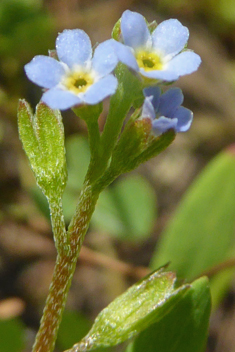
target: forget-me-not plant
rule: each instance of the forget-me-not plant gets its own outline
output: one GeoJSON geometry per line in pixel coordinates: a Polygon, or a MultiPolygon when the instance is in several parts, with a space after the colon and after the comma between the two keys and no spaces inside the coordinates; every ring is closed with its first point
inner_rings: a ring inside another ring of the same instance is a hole
{"type": "MultiPolygon", "coordinates": [[[[34,116],[26,100],[20,101],[18,116],[20,137],[39,186],[48,200],[54,237],[58,254],[53,277],[40,326],[32,352],[52,352],[54,347],[64,307],[79,253],[100,193],[122,173],[133,170],[140,164],[159,154],[173,142],[177,132],[183,132],[188,130],[192,122],[193,115],[191,111],[181,106],[183,99],[182,91],[178,88],[173,88],[166,91],[166,83],[177,80],[181,76],[196,71],[201,61],[199,56],[186,48],[189,35],[188,29],[175,19],[164,21],[151,30],[143,15],[126,10],[113,29],[113,38],[98,45],[93,52],[91,43],[87,34],[81,29],[64,30],[56,39],[56,52],[58,60],[54,57],[41,55],[37,56],[24,67],[28,79],[45,89],[34,116]],[[72,108],[76,115],[84,119],[87,125],[90,149],[90,162],[74,215],[68,227],[65,226],[62,203],[62,196],[66,186],[67,174],[62,117],[59,110],[64,110],[72,108]],[[102,109],[102,101],[110,96],[109,112],[102,133],[99,128],[98,119],[102,109]]],[[[175,276],[161,271],[150,276],[135,287],[99,315],[90,334],[66,352],[74,352],[118,344],[133,336],[153,323],[155,312],[171,298],[171,294],[177,294],[174,288],[175,276]]],[[[183,290],[189,288],[183,285],[183,290]]]]}

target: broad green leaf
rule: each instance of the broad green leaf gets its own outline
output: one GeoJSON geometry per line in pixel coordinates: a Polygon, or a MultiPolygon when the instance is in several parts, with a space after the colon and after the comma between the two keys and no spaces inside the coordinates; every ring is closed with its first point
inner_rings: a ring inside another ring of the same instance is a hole
{"type": "Polygon", "coordinates": [[[19,132],[22,142],[38,184],[47,198],[60,197],[64,190],[67,179],[67,174],[64,143],[64,132],[61,114],[58,110],[52,110],[42,103],[38,103],[35,115],[33,115],[31,109],[26,101],[21,100],[19,104],[18,115],[19,132]]]}
{"type": "Polygon", "coordinates": [[[24,348],[25,342],[25,332],[23,324],[17,319],[0,320],[0,352],[22,352],[24,348]]]}
{"type": "Polygon", "coordinates": [[[178,290],[174,290],[174,286],[176,278],[174,274],[170,272],[165,272],[161,269],[151,274],[131,287],[103,310],[97,317],[90,331],[78,344],[74,345],[70,352],[86,351],[95,349],[99,347],[113,346],[135,336],[142,331],[155,322],[159,320],[173,308],[189,288],[189,286],[184,286],[178,290]]]}
{"type": "Polygon", "coordinates": [[[204,350],[207,334],[210,312],[210,292],[207,278],[203,277],[192,283],[190,288],[185,293],[181,300],[174,306],[172,310],[159,321],[153,324],[141,333],[128,348],[126,352],[144,352],[142,351],[153,352],[203,352],[204,350]]]}
{"type": "MultiPolygon", "coordinates": [[[[226,268],[226,266],[224,266],[221,271],[213,275],[213,272],[210,278],[210,289],[211,291],[213,308],[215,309],[222,300],[227,292],[234,278],[234,266],[230,266],[226,268]]],[[[228,262],[230,258],[234,259],[235,251],[235,246],[233,246],[228,252],[227,258],[228,256],[228,259],[229,257],[228,262]]]]}
{"type": "Polygon", "coordinates": [[[163,233],[154,255],[151,267],[156,268],[170,261],[170,269],[177,271],[177,275],[184,278],[191,279],[198,276],[205,270],[225,260],[229,255],[231,248],[235,246],[234,239],[235,217],[235,155],[228,151],[226,151],[217,156],[205,169],[190,188],[184,198],[181,202],[174,216],[163,233]]]}
{"type": "Polygon", "coordinates": [[[153,189],[145,179],[136,175],[135,176],[131,175],[120,180],[106,190],[102,192],[98,201],[96,209],[92,219],[92,224],[100,229],[118,237],[131,241],[136,240],[140,240],[150,235],[156,216],[156,198],[153,189]]]}

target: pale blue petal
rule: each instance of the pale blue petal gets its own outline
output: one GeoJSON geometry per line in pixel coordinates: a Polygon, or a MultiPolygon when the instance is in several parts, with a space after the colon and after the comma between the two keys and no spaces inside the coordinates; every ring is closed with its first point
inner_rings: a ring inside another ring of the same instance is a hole
{"type": "Polygon", "coordinates": [[[178,132],[183,132],[187,131],[190,127],[192,123],[193,117],[193,112],[188,109],[183,107],[179,107],[174,116],[178,120],[176,128],[177,133],[178,132]]]}
{"type": "Polygon", "coordinates": [[[189,34],[188,28],[182,25],[178,20],[174,19],[169,19],[159,24],[152,34],[153,46],[154,49],[160,52],[164,55],[170,55],[172,57],[179,53],[185,46],[188,40],[189,34]]]}
{"type": "Polygon", "coordinates": [[[114,49],[118,58],[118,60],[134,71],[138,72],[139,71],[139,67],[136,60],[132,49],[129,47],[125,45],[114,40],[112,41],[113,43],[114,49]]]}
{"type": "Polygon", "coordinates": [[[98,103],[100,102],[107,97],[115,93],[117,86],[118,82],[116,78],[112,75],[111,74],[101,79],[97,82],[92,85],[84,94],[83,99],[85,103],[93,105],[98,103]]]}
{"type": "Polygon", "coordinates": [[[160,70],[146,71],[142,68],[140,68],[140,72],[143,76],[154,79],[165,81],[174,81],[178,79],[179,77],[179,75],[175,72],[171,70],[166,69],[164,70],[160,70]]]}
{"type": "Polygon", "coordinates": [[[126,10],[123,14],[121,18],[121,31],[123,39],[125,44],[135,49],[137,48],[144,47],[151,41],[151,36],[144,17],[138,13],[130,11],[131,10],[126,10]]]}
{"type": "Polygon", "coordinates": [[[54,109],[65,110],[70,108],[70,107],[78,105],[82,103],[81,99],[74,94],[68,91],[62,90],[58,88],[53,88],[44,93],[41,100],[51,108],[54,109]]]}
{"type": "Polygon", "coordinates": [[[143,104],[141,116],[143,118],[151,118],[149,119],[154,120],[156,116],[156,115],[153,104],[152,103],[153,96],[148,96],[150,97],[146,97],[143,104]]]}
{"type": "Polygon", "coordinates": [[[179,76],[189,74],[197,70],[201,62],[201,60],[200,56],[190,51],[184,51],[172,59],[167,65],[167,70],[174,72],[179,76]]]}
{"type": "Polygon", "coordinates": [[[108,40],[98,45],[94,52],[94,54],[92,62],[92,66],[94,70],[98,73],[100,77],[102,77],[111,73],[115,68],[118,62],[118,60],[113,44],[113,40],[108,40]]]}
{"type": "Polygon", "coordinates": [[[60,81],[65,72],[64,68],[62,64],[56,60],[50,57],[39,55],[40,56],[35,56],[31,61],[31,62],[25,65],[25,71],[27,76],[31,81],[40,86],[44,88],[51,88],[57,85],[60,81]]]}
{"type": "Polygon", "coordinates": [[[176,117],[174,116],[175,112],[183,102],[184,97],[182,92],[180,88],[171,88],[162,95],[161,94],[159,107],[158,109],[159,115],[161,115],[170,118],[176,117]]]}
{"type": "Polygon", "coordinates": [[[160,118],[156,119],[152,122],[153,129],[153,133],[157,136],[163,133],[172,128],[175,130],[176,130],[176,128],[178,120],[177,118],[172,119],[165,117],[161,116],[160,118]]]}
{"type": "Polygon", "coordinates": [[[159,106],[161,91],[160,87],[156,87],[153,86],[146,88],[144,90],[144,95],[145,97],[149,97],[152,96],[152,98],[151,102],[153,106],[155,111],[157,111],[159,106]]]}
{"type": "Polygon", "coordinates": [[[61,61],[67,64],[70,68],[76,65],[85,65],[87,61],[91,59],[92,53],[92,48],[90,40],[87,34],[83,30],[77,29],[71,30],[65,30],[60,34],[58,36],[56,40],[56,49],[58,57],[61,61]]]}

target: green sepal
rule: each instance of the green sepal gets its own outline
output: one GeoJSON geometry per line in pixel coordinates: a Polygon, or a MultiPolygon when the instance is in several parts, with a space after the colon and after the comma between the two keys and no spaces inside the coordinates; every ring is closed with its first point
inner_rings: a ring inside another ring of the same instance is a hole
{"type": "Polygon", "coordinates": [[[25,151],[30,163],[32,169],[35,175],[37,183],[47,198],[60,198],[66,185],[67,177],[67,171],[65,155],[64,138],[64,131],[61,114],[60,114],[59,110],[52,110],[43,103],[41,102],[37,105],[35,114],[34,116],[28,103],[24,100],[20,100],[18,108],[18,120],[19,134],[25,151]]]}
{"type": "Polygon", "coordinates": [[[148,28],[151,34],[152,34],[155,29],[157,28],[158,24],[155,19],[153,22],[152,20],[152,22],[147,24],[148,26],[148,28]]]}
{"type": "MultiPolygon", "coordinates": [[[[111,36],[112,36],[112,38],[118,41],[120,41],[121,37],[121,17],[115,24],[113,28],[111,36]]],[[[150,23],[145,19],[147,25],[150,32],[151,33],[155,30],[158,24],[157,23],[155,20],[150,23]]]]}
{"type": "Polygon", "coordinates": [[[115,24],[114,26],[111,34],[112,38],[118,41],[120,40],[121,30],[120,25],[121,27],[121,17],[115,24]]]}
{"type": "Polygon", "coordinates": [[[73,346],[70,352],[89,351],[101,347],[113,346],[123,342],[135,336],[152,324],[159,320],[172,309],[189,289],[191,285],[185,285],[176,290],[174,288],[176,278],[174,273],[170,272],[163,272],[163,268],[154,272],[131,287],[128,290],[118,297],[98,315],[89,333],[77,344],[73,346]]]}
{"type": "Polygon", "coordinates": [[[110,167],[110,169],[116,170],[116,173],[119,174],[126,172],[132,169],[132,163],[135,158],[139,155],[147,148],[149,140],[152,136],[151,131],[152,127],[151,120],[146,118],[147,119],[138,119],[135,121],[131,121],[126,127],[122,134],[118,143],[113,152],[110,167]]]}
{"type": "Polygon", "coordinates": [[[113,155],[108,172],[113,175],[119,176],[122,173],[128,172],[134,169],[143,163],[159,154],[169,146],[174,140],[175,136],[175,133],[172,129],[166,132],[157,138],[152,135],[151,130],[151,121],[148,119],[141,119],[143,120],[138,120],[124,132],[123,138],[121,138],[119,143],[114,151],[113,155]]]}
{"type": "Polygon", "coordinates": [[[132,167],[130,170],[135,168],[142,163],[143,163],[156,156],[166,149],[174,140],[176,135],[175,130],[171,129],[169,130],[158,137],[157,138],[153,138],[149,143],[146,149],[132,161],[132,167]]]}

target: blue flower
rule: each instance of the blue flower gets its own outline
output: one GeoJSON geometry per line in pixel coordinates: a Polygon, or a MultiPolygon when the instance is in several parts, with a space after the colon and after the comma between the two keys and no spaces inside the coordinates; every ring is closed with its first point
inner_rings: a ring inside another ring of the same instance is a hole
{"type": "Polygon", "coordinates": [[[121,17],[121,39],[123,43],[115,42],[116,49],[119,60],[129,67],[133,70],[138,72],[146,78],[151,79],[165,81],[174,81],[183,75],[189,74],[197,70],[201,62],[200,57],[191,51],[185,49],[189,36],[188,28],[184,26],[176,19],[171,19],[164,21],[157,26],[155,30],[151,33],[143,16],[137,13],[126,10],[121,17]]]}
{"type": "Polygon", "coordinates": [[[147,118],[151,119],[152,123],[152,129],[155,136],[157,136],[165,132],[170,129],[174,129],[176,133],[177,132],[183,132],[187,131],[190,127],[193,119],[193,113],[188,109],[182,106],[183,100],[184,98],[181,89],[177,88],[172,88],[167,91],[161,95],[161,91],[159,87],[150,87],[144,89],[145,100],[143,106],[142,111],[141,118],[147,118]]]}
{"type": "Polygon", "coordinates": [[[29,79],[46,90],[42,96],[42,101],[53,109],[65,110],[73,106],[84,104],[97,104],[110,95],[114,94],[117,86],[117,79],[111,74],[117,64],[118,60],[112,46],[110,41],[104,42],[97,46],[92,57],[92,48],[90,40],[87,34],[83,30],[77,29],[72,30],[65,30],[59,34],[56,40],[56,50],[59,61],[51,57],[41,55],[34,57],[32,61],[25,66],[26,73],[29,79]]]}

